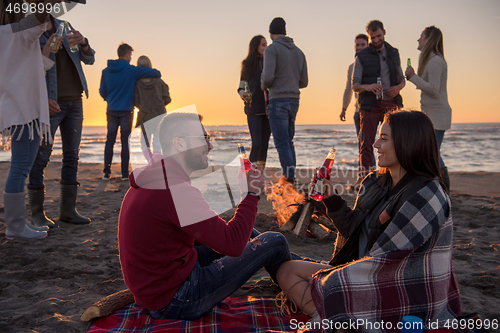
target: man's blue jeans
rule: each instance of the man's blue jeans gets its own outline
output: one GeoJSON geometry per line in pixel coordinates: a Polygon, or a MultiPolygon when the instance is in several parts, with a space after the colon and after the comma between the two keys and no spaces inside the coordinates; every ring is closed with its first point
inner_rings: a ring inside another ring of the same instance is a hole
{"type": "MultiPolygon", "coordinates": [[[[36,129],[33,130],[33,138],[30,139],[30,129],[28,125],[24,125],[22,126],[18,126],[13,132],[11,136],[11,162],[9,171],[5,185],[5,193],[19,193],[24,192],[25,181],[31,169],[36,156],[40,141],[40,137],[36,129]],[[22,131],[22,136],[18,139],[19,135],[22,131]]],[[[38,120],[33,122],[32,126],[38,126],[38,120]]]]}
{"type": "Polygon", "coordinates": [[[113,148],[116,141],[116,137],[118,132],[118,128],[120,127],[121,149],[121,168],[122,178],[127,178],[129,175],[129,162],[130,158],[129,149],[129,137],[131,133],[133,120],[133,111],[117,111],[107,110],[107,135],[104,156],[104,168],[103,172],[109,174],[111,173],[111,167],[113,156],[113,148]]]}
{"type": "Polygon", "coordinates": [[[296,155],[293,140],[295,129],[295,121],[299,106],[299,98],[280,98],[278,99],[271,99],[269,105],[269,120],[274,141],[278,154],[283,173],[289,181],[295,179],[296,155]]]}
{"type": "MultiPolygon", "coordinates": [[[[77,184],[77,177],[80,145],[82,133],[83,114],[82,99],[72,101],[58,101],[61,111],[50,116],[51,135],[55,139],[55,133],[59,127],[62,143],[63,158],[61,172],[61,182],[67,184],[77,184]]],[[[29,176],[29,183],[28,187],[32,189],[44,188],[44,171],[49,161],[54,146],[45,139],[38,149],[37,155],[29,176]]]]}
{"type": "Polygon", "coordinates": [[[276,282],[276,273],[281,264],[291,259],[288,244],[283,234],[272,232],[265,232],[250,240],[241,256],[237,257],[231,257],[222,255],[205,246],[197,246],[198,260],[189,276],[182,284],[171,302],[163,309],[149,312],[154,319],[172,319],[195,320],[208,312],[215,306],[238,289],[261,268],[265,267],[272,279],[276,282]]]}
{"type": "Polygon", "coordinates": [[[247,121],[252,142],[251,152],[249,158],[251,162],[263,161],[265,162],[267,158],[268,147],[271,131],[269,120],[266,115],[259,115],[247,114],[247,121]]]}

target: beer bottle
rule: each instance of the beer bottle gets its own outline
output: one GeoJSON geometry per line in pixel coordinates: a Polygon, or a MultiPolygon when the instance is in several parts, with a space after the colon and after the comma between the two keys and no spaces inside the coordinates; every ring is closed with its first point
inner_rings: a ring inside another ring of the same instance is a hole
{"type": "Polygon", "coordinates": [[[54,37],[51,42],[49,46],[50,51],[53,53],[57,53],[59,48],[59,41],[62,41],[64,32],[64,23],[60,23],[59,27],[57,29],[54,37]]]}
{"type": "Polygon", "coordinates": [[[251,103],[252,101],[252,94],[250,90],[249,86],[247,82],[245,82],[245,99],[247,103],[251,103]]]}
{"type": "Polygon", "coordinates": [[[322,166],[316,169],[314,177],[311,181],[310,186],[309,197],[314,200],[318,201],[322,201],[325,191],[325,186],[323,182],[324,179],[330,179],[331,170],[335,159],[336,152],[336,148],[331,148],[322,166]]]}
{"type": "MultiPolygon", "coordinates": [[[[78,44],[73,44],[68,41],[69,47],[71,52],[74,53],[79,51],[79,47],[78,44]]],[[[66,36],[72,36],[73,34],[73,32],[70,32],[69,29],[69,24],[68,22],[64,22],[65,32],[66,30],[66,36]]]]}
{"type": "MultiPolygon", "coordinates": [[[[378,100],[383,99],[383,93],[377,93],[376,97],[378,100]]],[[[377,77],[377,84],[381,86],[382,88],[382,82],[380,77],[377,77]]]]}
{"type": "Polygon", "coordinates": [[[244,147],[243,144],[240,143],[236,146],[238,146],[238,153],[240,158],[240,162],[244,165],[245,171],[247,174],[251,167],[251,163],[249,160],[244,147]]]}

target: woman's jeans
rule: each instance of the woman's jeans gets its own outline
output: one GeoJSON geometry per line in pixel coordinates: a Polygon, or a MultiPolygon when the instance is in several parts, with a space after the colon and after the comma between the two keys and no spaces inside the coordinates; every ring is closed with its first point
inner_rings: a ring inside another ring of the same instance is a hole
{"type": "Polygon", "coordinates": [[[446,167],[443,160],[442,159],[440,151],[441,145],[444,137],[445,131],[443,130],[435,130],[436,139],[437,139],[438,148],[439,160],[440,164],[440,168],[444,168],[446,167]]]}
{"type": "MultiPolygon", "coordinates": [[[[58,101],[61,111],[50,116],[51,134],[54,139],[58,127],[61,135],[63,157],[62,161],[61,176],[61,180],[67,184],[77,184],[77,177],[80,145],[82,134],[83,112],[82,99],[71,101],[58,101]]],[[[40,146],[33,166],[29,176],[29,183],[28,188],[35,189],[39,189],[44,187],[44,171],[50,159],[53,148],[53,143],[49,143],[45,140],[40,146]]]]}
{"type": "MultiPolygon", "coordinates": [[[[40,137],[37,130],[33,128],[33,138],[30,139],[30,129],[28,125],[24,125],[22,126],[18,126],[11,136],[11,163],[5,186],[5,193],[19,193],[24,192],[25,181],[31,169],[37,153],[40,142],[40,137]],[[22,136],[18,139],[18,137],[22,130],[22,136]]],[[[33,122],[32,126],[38,126],[38,121],[33,122]]]]}
{"type": "Polygon", "coordinates": [[[275,145],[278,152],[280,162],[283,174],[290,180],[295,179],[296,157],[293,140],[295,131],[295,121],[299,106],[299,98],[279,98],[277,99],[271,99],[269,103],[269,120],[275,145]]]}
{"type": "Polygon", "coordinates": [[[171,319],[194,320],[204,315],[239,288],[261,268],[265,267],[272,279],[276,282],[276,273],[281,264],[291,259],[288,244],[283,234],[272,232],[265,232],[250,240],[240,257],[231,257],[220,254],[205,246],[196,246],[198,257],[197,262],[189,276],[181,285],[171,302],[163,309],[149,312],[154,319],[171,319]]]}
{"type": "Polygon", "coordinates": [[[268,147],[271,131],[269,120],[266,115],[259,115],[247,114],[247,121],[252,142],[251,152],[249,158],[251,162],[263,161],[265,162],[267,158],[268,147]]]}

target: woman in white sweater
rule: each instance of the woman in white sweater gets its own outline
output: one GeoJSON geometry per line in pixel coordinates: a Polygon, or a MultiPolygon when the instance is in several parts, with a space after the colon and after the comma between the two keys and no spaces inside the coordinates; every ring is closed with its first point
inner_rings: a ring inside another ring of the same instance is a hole
{"type": "Polygon", "coordinates": [[[443,180],[449,192],[450,182],[448,172],[440,153],[440,149],[443,139],[445,131],[451,127],[451,108],[448,102],[447,87],[447,64],[444,57],[443,35],[440,29],[434,26],[429,26],[423,30],[418,41],[418,48],[421,52],[419,59],[418,70],[417,74],[411,66],[406,69],[406,75],[409,80],[416,85],[417,89],[421,89],[421,108],[429,117],[432,121],[434,126],[438,144],[440,165],[443,180]]]}
{"type": "MultiPolygon", "coordinates": [[[[45,71],[55,64],[48,57],[48,48],[44,48],[45,57],[40,50],[39,36],[46,30],[45,22],[48,15],[47,11],[62,0],[46,0],[38,4],[36,8],[37,12],[25,18],[22,10],[23,0],[2,0],[0,4],[0,133],[3,141],[10,139],[11,143],[11,162],[9,172],[6,181],[4,199],[4,220],[7,227],[5,238],[15,240],[26,240],[46,238],[48,227],[35,227],[26,220],[24,185],[36,155],[41,138],[51,140],[47,93],[45,79],[45,71]]],[[[28,0],[29,4],[36,0],[28,0]]]]}

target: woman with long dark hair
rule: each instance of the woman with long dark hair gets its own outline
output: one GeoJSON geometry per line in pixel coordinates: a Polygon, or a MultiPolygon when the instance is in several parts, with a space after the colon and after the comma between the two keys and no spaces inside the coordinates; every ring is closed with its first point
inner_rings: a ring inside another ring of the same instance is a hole
{"type": "Polygon", "coordinates": [[[361,320],[369,322],[392,322],[393,328],[406,315],[420,316],[425,322],[453,318],[461,314],[458,287],[451,260],[453,228],[451,216],[451,204],[440,175],[438,149],[432,122],[425,113],[418,111],[387,113],[374,146],[378,152],[378,165],[388,170],[382,175],[371,173],[362,181],[354,208],[350,208],[344,199],[334,191],[334,183],[327,181],[328,189],[323,200],[316,207],[333,223],[338,230],[334,253],[329,265],[293,260],[281,265],[277,274],[277,279],[287,299],[309,316],[326,319],[331,323],[361,320]]]}
{"type": "Polygon", "coordinates": [[[451,127],[451,115],[452,111],[448,102],[447,87],[447,64],[444,56],[443,35],[440,29],[434,26],[429,26],[423,30],[418,41],[418,45],[417,49],[421,51],[419,58],[418,69],[417,74],[411,66],[406,69],[406,75],[410,81],[416,85],[417,89],[421,89],[421,108],[430,118],[434,125],[437,139],[440,165],[442,176],[448,191],[450,187],[450,182],[448,172],[440,153],[440,149],[444,136],[445,131],[451,127]]]}
{"type": "Polygon", "coordinates": [[[269,140],[271,133],[269,122],[266,112],[266,106],[264,93],[261,89],[261,77],[263,66],[263,54],[267,44],[266,39],[261,35],[256,35],[251,39],[247,57],[242,61],[240,83],[238,90],[239,95],[245,103],[244,110],[247,117],[247,121],[252,142],[251,152],[249,157],[250,161],[259,164],[264,169],[266,163],[269,140]],[[251,94],[251,98],[247,97],[245,93],[245,84],[248,85],[248,89],[251,94]]]}

